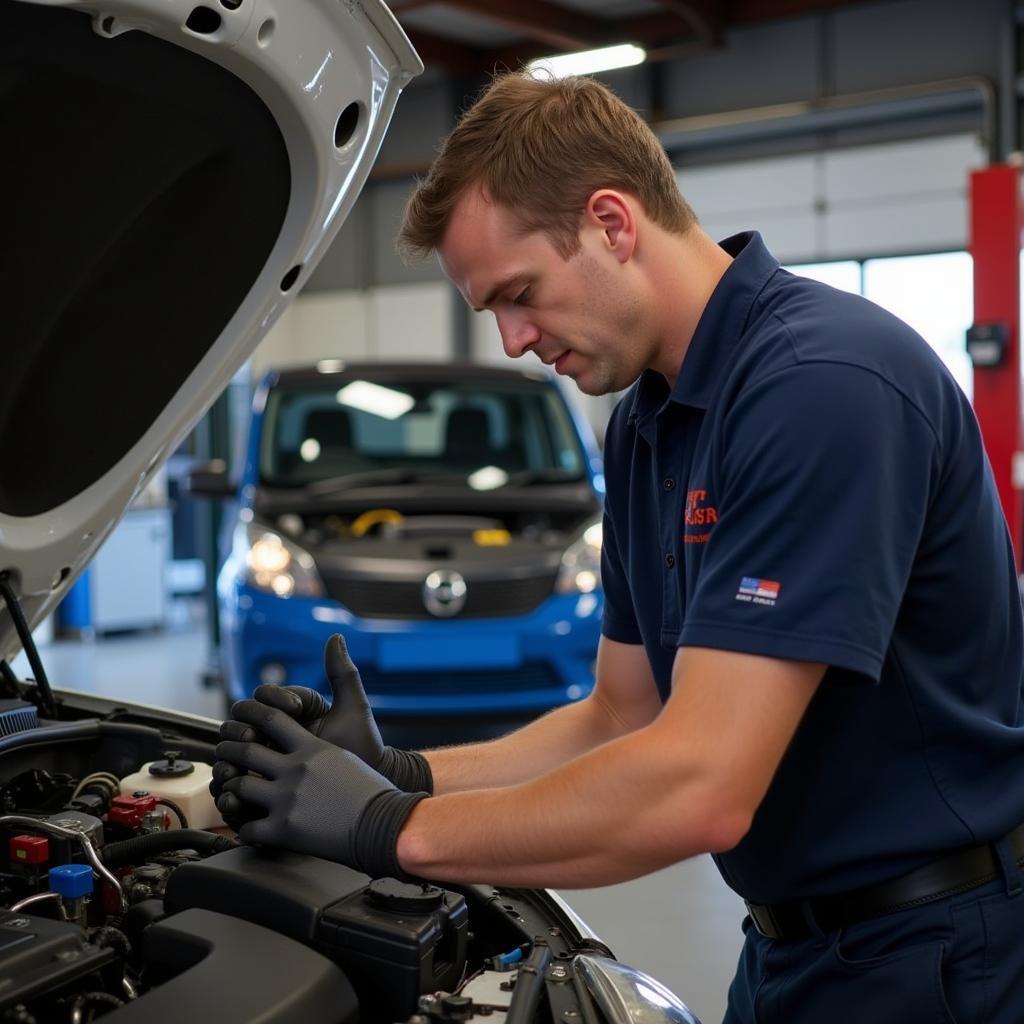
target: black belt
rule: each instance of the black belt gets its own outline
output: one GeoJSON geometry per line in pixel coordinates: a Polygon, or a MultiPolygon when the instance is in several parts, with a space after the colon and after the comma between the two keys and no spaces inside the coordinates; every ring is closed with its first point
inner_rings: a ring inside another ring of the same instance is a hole
{"type": "MultiPolygon", "coordinates": [[[[874,886],[811,900],[767,905],[745,904],[757,931],[767,938],[788,941],[806,938],[818,931],[829,932],[857,922],[916,907],[967,891],[1000,877],[1001,869],[993,844],[987,843],[954,852],[896,879],[874,886]]],[[[1024,861],[1024,824],[1005,836],[1019,865],[1024,861]]]]}

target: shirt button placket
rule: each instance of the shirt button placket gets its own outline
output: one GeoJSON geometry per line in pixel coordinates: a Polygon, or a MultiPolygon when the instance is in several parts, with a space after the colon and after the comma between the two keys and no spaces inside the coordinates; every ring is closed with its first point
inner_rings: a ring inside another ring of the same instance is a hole
{"type": "Polygon", "coordinates": [[[680,627],[679,591],[678,587],[676,547],[680,530],[679,516],[675,491],[676,483],[674,475],[664,471],[667,467],[663,467],[663,471],[659,474],[661,485],[661,535],[663,547],[663,614],[662,627],[664,632],[677,633],[680,627]]]}

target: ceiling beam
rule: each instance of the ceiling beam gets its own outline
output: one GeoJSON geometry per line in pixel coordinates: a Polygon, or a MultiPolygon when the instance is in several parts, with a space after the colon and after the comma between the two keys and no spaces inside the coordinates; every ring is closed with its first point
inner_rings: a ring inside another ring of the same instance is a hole
{"type": "Polygon", "coordinates": [[[458,42],[451,39],[438,36],[409,27],[404,30],[424,63],[461,75],[475,75],[481,71],[481,50],[458,42]]]}
{"type": "Polygon", "coordinates": [[[514,4],[506,0],[443,0],[443,6],[454,8],[473,14],[548,46],[550,50],[581,50],[595,45],[605,36],[609,22],[605,19],[598,19],[544,0],[515,0],[514,4]]]}
{"type": "Polygon", "coordinates": [[[717,46],[722,44],[724,26],[723,20],[724,6],[718,0],[660,0],[661,5],[682,19],[693,34],[709,46],[717,46]]]}
{"type": "Polygon", "coordinates": [[[663,10],[645,15],[612,19],[588,16],[546,0],[452,0],[391,0],[390,6],[396,14],[433,6],[454,7],[489,19],[525,36],[521,41],[496,47],[472,46],[407,27],[408,34],[425,62],[462,74],[491,73],[495,67],[515,69],[529,61],[556,53],[631,41],[656,52],[651,59],[673,59],[721,45],[723,31],[728,27],[855,6],[864,0],[661,0],[663,10]]]}

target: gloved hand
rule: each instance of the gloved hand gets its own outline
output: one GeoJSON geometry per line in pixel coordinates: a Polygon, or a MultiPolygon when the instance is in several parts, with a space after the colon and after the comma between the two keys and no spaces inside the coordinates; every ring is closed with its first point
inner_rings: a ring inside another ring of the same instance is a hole
{"type": "MultiPolygon", "coordinates": [[[[398,788],[407,792],[433,792],[433,782],[429,762],[420,754],[386,746],[382,740],[364,691],[358,670],[349,656],[344,638],[336,633],[327,642],[324,653],[325,671],[334,697],[331,704],[317,691],[306,687],[263,684],[255,689],[254,698],[291,716],[313,734],[354,753],[398,788]]],[[[244,742],[259,742],[261,738],[250,726],[229,719],[221,726],[220,739],[244,742]]],[[[216,801],[219,797],[226,782],[245,772],[225,761],[214,764],[210,790],[216,801]]],[[[240,806],[234,818],[227,822],[236,829],[245,816],[240,806]]]]}
{"type": "Polygon", "coordinates": [[[235,720],[256,729],[275,749],[258,742],[221,741],[216,748],[216,757],[249,773],[226,780],[216,805],[226,817],[233,815],[239,801],[265,816],[243,822],[237,831],[242,842],[272,845],[337,861],[374,877],[408,878],[397,861],[396,845],[399,832],[416,804],[429,794],[402,792],[357,756],[312,734],[287,714],[253,699],[237,703],[232,710],[235,720]]]}

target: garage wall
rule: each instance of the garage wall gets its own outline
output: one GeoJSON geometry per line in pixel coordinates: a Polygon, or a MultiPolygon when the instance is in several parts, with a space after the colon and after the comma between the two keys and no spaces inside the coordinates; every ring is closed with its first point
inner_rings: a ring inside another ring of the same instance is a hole
{"type": "MultiPolygon", "coordinates": [[[[857,7],[742,27],[728,33],[724,47],[678,59],[605,74],[601,77],[648,119],[659,123],[677,118],[714,117],[727,112],[880,89],[979,77],[997,86],[1005,75],[1004,35],[1008,27],[1009,3],[1001,0],[878,0],[857,7]]],[[[371,180],[334,247],[306,285],[306,291],[331,291],[443,280],[434,260],[405,267],[394,252],[394,237],[415,175],[425,173],[440,140],[475,91],[477,83],[449,83],[430,71],[423,82],[414,81],[401,99],[371,180]]],[[[982,127],[982,115],[977,111],[936,113],[869,124],[808,134],[782,132],[756,143],[709,141],[679,152],[678,164],[687,168],[730,163],[745,167],[749,160],[841,152],[844,148],[894,141],[946,138],[982,127]]],[[[931,245],[927,217],[895,229],[924,232],[919,240],[905,236],[912,252],[931,245]]],[[[745,200],[758,191],[750,182],[738,184],[729,198],[741,212],[751,209],[745,200]]],[[[925,148],[916,169],[919,181],[935,172],[925,148]]],[[[880,163],[870,173],[889,175],[880,163]]],[[[915,164],[914,149],[907,149],[907,158],[915,164]]]]}
{"type": "Polygon", "coordinates": [[[298,296],[256,349],[251,361],[252,374],[257,378],[269,367],[309,364],[325,358],[340,358],[352,360],[446,360],[451,354],[451,288],[445,283],[428,283],[374,288],[361,290],[352,289],[327,292],[305,292],[298,296]]]}
{"type": "Polygon", "coordinates": [[[717,240],[750,227],[760,230],[770,247],[783,262],[806,262],[964,249],[968,240],[968,178],[970,170],[986,165],[986,154],[974,133],[686,169],[679,170],[678,183],[709,234],[717,240]]]}
{"type": "MultiPolygon", "coordinates": [[[[780,132],[754,140],[711,139],[671,148],[682,188],[710,234],[718,238],[756,226],[782,261],[798,262],[963,248],[967,237],[966,172],[985,163],[988,143],[1003,145],[1010,134],[1005,117],[995,119],[999,138],[982,139],[986,123],[980,109],[943,111],[829,130],[780,132]]],[[[1010,5],[1003,0],[877,0],[858,7],[739,28],[729,33],[724,47],[681,59],[608,73],[602,77],[650,121],[704,117],[768,105],[963,78],[985,79],[997,90],[1007,79],[1005,38],[1010,5]]],[[[465,330],[450,291],[434,259],[406,267],[395,254],[394,239],[414,176],[425,172],[440,140],[481,83],[450,81],[430,70],[403,95],[371,180],[341,233],[297,301],[256,353],[253,366],[306,362],[332,355],[353,358],[448,358],[465,330]]],[[[477,316],[467,325],[472,356],[487,361],[505,361],[491,317],[477,316]]],[[[589,418],[601,430],[612,402],[580,397],[589,418]]]]}

